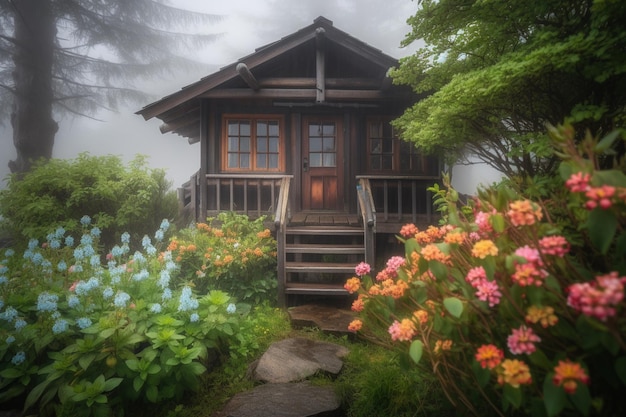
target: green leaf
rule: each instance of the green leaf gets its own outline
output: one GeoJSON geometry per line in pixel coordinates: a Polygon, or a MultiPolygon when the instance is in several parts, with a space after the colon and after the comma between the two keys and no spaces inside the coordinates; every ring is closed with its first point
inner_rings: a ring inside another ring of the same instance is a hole
{"type": "Polygon", "coordinates": [[[536,350],[536,351],[532,353],[529,357],[530,362],[544,369],[551,369],[552,365],[545,354],[542,350],[536,350]]]}
{"type": "Polygon", "coordinates": [[[123,380],[123,378],[111,378],[107,380],[106,380],[103,391],[107,392],[112,390],[119,386],[123,380]]]}
{"type": "Polygon", "coordinates": [[[611,148],[616,139],[620,138],[621,130],[614,130],[607,135],[598,142],[594,148],[594,151],[598,153],[602,153],[608,149],[611,148]]]}
{"type": "Polygon", "coordinates": [[[490,370],[482,367],[478,361],[473,361],[472,365],[472,369],[480,387],[483,388],[488,384],[491,378],[491,374],[490,370]]]}
{"type": "Polygon", "coordinates": [[[547,415],[550,417],[554,416],[560,413],[565,406],[566,402],[566,395],[563,389],[560,387],[555,386],[552,380],[554,376],[554,372],[552,372],[547,374],[543,384],[543,393],[547,415]]]}
{"type": "Polygon", "coordinates": [[[96,357],[96,353],[93,353],[89,354],[85,354],[81,355],[79,359],[79,363],[80,367],[84,370],[86,370],[96,357]]]}
{"type": "Polygon", "coordinates": [[[489,218],[491,224],[493,228],[497,233],[501,233],[504,231],[505,227],[505,220],[503,215],[499,213],[497,214],[491,215],[489,218]]]}
{"type": "Polygon", "coordinates": [[[586,416],[589,414],[591,403],[591,397],[587,385],[582,383],[578,383],[576,391],[572,394],[570,394],[570,399],[576,408],[582,415],[586,416]]]}
{"type": "Polygon", "coordinates": [[[157,402],[158,398],[158,388],[154,385],[149,385],[147,389],[146,390],[146,397],[150,402],[155,403],[157,402]]]}
{"type": "Polygon", "coordinates": [[[48,387],[53,380],[46,379],[31,390],[25,400],[23,410],[25,411],[31,408],[39,399],[44,392],[48,387]]]}
{"type": "Polygon", "coordinates": [[[459,319],[463,311],[463,303],[458,298],[452,297],[448,297],[443,300],[444,306],[451,315],[459,319]]]}
{"type": "Polygon", "coordinates": [[[522,402],[522,392],[520,388],[515,388],[508,384],[505,384],[503,390],[503,401],[505,400],[516,409],[520,407],[522,402]]]}
{"type": "Polygon", "coordinates": [[[15,379],[21,377],[24,373],[24,371],[16,368],[7,368],[0,372],[0,377],[10,379],[15,379]]]}
{"type": "Polygon", "coordinates": [[[603,254],[607,253],[617,230],[618,220],[614,212],[609,210],[604,210],[598,207],[589,213],[589,216],[586,225],[592,244],[603,254]]]}
{"type": "Polygon", "coordinates": [[[146,381],[139,376],[136,376],[133,380],[133,390],[134,388],[135,392],[139,392],[143,386],[145,382],[146,381]]]}
{"type": "Polygon", "coordinates": [[[409,355],[413,361],[417,364],[418,364],[422,356],[423,352],[423,348],[424,346],[422,341],[418,340],[415,340],[411,343],[409,351],[409,355]]]}
{"type": "Polygon", "coordinates": [[[448,276],[448,269],[445,265],[440,262],[434,260],[429,262],[429,268],[438,280],[441,281],[446,280],[448,276]]]}

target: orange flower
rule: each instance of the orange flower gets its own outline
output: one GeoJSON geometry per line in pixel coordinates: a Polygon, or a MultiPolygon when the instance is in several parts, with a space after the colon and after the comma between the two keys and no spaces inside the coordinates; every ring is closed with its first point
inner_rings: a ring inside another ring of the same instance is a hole
{"type": "Polygon", "coordinates": [[[527,322],[535,324],[539,322],[542,327],[546,328],[555,325],[558,321],[558,317],[554,313],[554,308],[547,306],[545,307],[531,306],[527,310],[527,314],[525,318],[527,322]]]}
{"type": "Polygon", "coordinates": [[[348,327],[348,330],[355,332],[359,331],[362,327],[363,324],[361,320],[357,319],[351,321],[348,327]]]}
{"type": "Polygon", "coordinates": [[[532,379],[528,365],[522,361],[515,359],[507,359],[502,362],[498,371],[498,383],[501,385],[508,384],[514,388],[518,388],[522,384],[528,384],[532,383],[532,379]]]}
{"type": "Polygon", "coordinates": [[[400,235],[405,238],[407,239],[416,236],[414,235],[418,232],[418,228],[413,224],[406,224],[404,225],[403,225],[400,231],[400,235]]]}
{"type": "Polygon", "coordinates": [[[222,230],[218,229],[213,229],[213,235],[217,237],[224,237],[224,232],[222,230]]]}
{"type": "Polygon", "coordinates": [[[441,351],[447,351],[451,349],[453,343],[452,340],[448,340],[441,341],[443,340],[437,340],[433,349],[436,354],[440,352],[441,351]]]}
{"type": "Polygon", "coordinates": [[[263,253],[262,249],[257,247],[257,248],[254,249],[253,254],[258,257],[262,257],[263,255],[263,253]]]}
{"type": "Polygon", "coordinates": [[[196,228],[197,226],[197,229],[207,232],[209,232],[211,231],[211,227],[205,223],[197,223],[196,228]]]}
{"type": "Polygon", "coordinates": [[[393,341],[409,341],[415,336],[416,330],[414,323],[409,319],[402,319],[401,323],[396,320],[393,323],[389,328],[388,331],[393,341]]]}
{"type": "Polygon", "coordinates": [[[492,344],[483,345],[478,348],[475,357],[480,364],[483,369],[493,369],[499,365],[502,361],[504,357],[503,351],[492,344]]]}
{"type": "Polygon", "coordinates": [[[507,213],[507,215],[514,226],[533,225],[537,221],[541,220],[543,215],[541,209],[534,203],[529,200],[518,200],[509,204],[510,209],[507,213]]]}
{"type": "Polygon", "coordinates": [[[560,386],[562,385],[566,393],[571,394],[575,393],[579,381],[585,384],[588,384],[589,378],[586,372],[579,363],[571,362],[569,359],[564,361],[559,361],[559,364],[554,368],[555,374],[553,378],[553,385],[560,386]]]}
{"type": "Polygon", "coordinates": [[[271,237],[271,231],[268,229],[266,229],[261,232],[259,232],[257,233],[257,237],[260,239],[268,238],[271,237]]]}
{"type": "Polygon", "coordinates": [[[472,252],[472,256],[478,258],[483,259],[489,256],[496,256],[498,253],[498,249],[496,245],[490,240],[480,240],[473,245],[472,252]]]}
{"type": "Polygon", "coordinates": [[[429,319],[429,315],[427,311],[426,311],[422,309],[415,311],[413,314],[414,319],[420,324],[422,324],[422,325],[427,323],[429,319]]]}
{"type": "Polygon", "coordinates": [[[465,241],[467,237],[467,233],[462,231],[454,231],[447,233],[444,237],[444,241],[445,243],[454,244],[461,244],[465,241]]]}
{"type": "Polygon", "coordinates": [[[423,258],[429,261],[433,260],[438,261],[442,263],[446,263],[450,260],[450,256],[445,254],[434,244],[429,244],[422,248],[421,254],[423,258]]]}
{"type": "Polygon", "coordinates": [[[351,310],[357,312],[362,312],[365,306],[364,299],[360,294],[359,297],[352,303],[351,310]]]}
{"type": "Polygon", "coordinates": [[[350,294],[354,293],[360,289],[361,283],[360,279],[357,277],[353,277],[349,279],[345,283],[344,287],[350,294]]]}

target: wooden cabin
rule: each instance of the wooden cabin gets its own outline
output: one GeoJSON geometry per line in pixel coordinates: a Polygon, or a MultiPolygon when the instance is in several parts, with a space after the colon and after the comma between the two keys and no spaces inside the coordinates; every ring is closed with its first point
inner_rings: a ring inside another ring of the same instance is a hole
{"type": "Polygon", "coordinates": [[[429,187],[440,180],[440,159],[422,153],[411,144],[400,140],[389,123],[419,98],[408,88],[394,85],[388,75],[390,69],[399,63],[396,59],[334,27],[332,21],[320,16],[312,24],[275,42],[259,48],[253,53],[190,85],[143,108],[138,113],[147,120],[156,117],[162,120],[161,133],[172,132],[187,138],[190,143],[200,142],[201,165],[199,170],[179,193],[182,202],[190,207],[196,220],[203,221],[221,211],[233,211],[256,217],[263,215],[271,222],[278,244],[279,301],[284,306],[292,295],[346,295],[343,284],[360,260],[375,265],[377,241],[383,247],[405,222],[424,226],[435,221],[429,187]]]}

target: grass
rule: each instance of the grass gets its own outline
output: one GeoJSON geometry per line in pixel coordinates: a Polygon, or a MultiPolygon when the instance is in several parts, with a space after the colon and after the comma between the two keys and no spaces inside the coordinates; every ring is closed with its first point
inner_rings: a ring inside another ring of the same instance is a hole
{"type": "Polygon", "coordinates": [[[382,347],[344,336],[340,337],[325,334],[314,328],[292,329],[287,314],[279,309],[263,306],[255,309],[247,326],[241,333],[246,335],[242,343],[246,348],[232,353],[222,352],[222,365],[207,373],[200,391],[186,398],[180,403],[159,404],[155,407],[140,407],[127,413],[139,417],[157,416],[162,417],[209,417],[222,408],[231,397],[238,393],[253,388],[255,383],[248,378],[249,365],[261,356],[273,342],[290,337],[305,337],[338,344],[348,347],[351,353],[345,358],[343,371],[336,377],[320,374],[310,379],[313,384],[322,385],[331,384],[335,387],[347,417],[370,417],[386,415],[398,417],[415,417],[419,416],[440,417],[455,415],[454,411],[447,402],[433,379],[402,367],[394,353],[382,347]]]}

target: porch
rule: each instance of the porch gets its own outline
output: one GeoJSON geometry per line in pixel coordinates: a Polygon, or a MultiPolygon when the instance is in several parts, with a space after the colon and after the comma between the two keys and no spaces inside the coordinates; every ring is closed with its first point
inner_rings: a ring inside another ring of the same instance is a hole
{"type": "Polygon", "coordinates": [[[411,176],[357,176],[357,187],[351,193],[355,198],[354,210],[342,212],[332,211],[310,211],[294,210],[298,205],[293,192],[292,175],[207,174],[203,178],[197,173],[178,190],[179,202],[182,210],[195,220],[202,221],[223,211],[230,211],[256,218],[266,216],[266,224],[275,234],[277,242],[278,301],[283,306],[290,305],[290,299],[308,296],[320,297],[348,295],[343,286],[346,279],[354,274],[354,266],[362,261],[375,265],[377,235],[393,235],[398,233],[403,224],[413,223],[422,228],[438,221],[433,209],[431,193],[426,189],[438,181],[439,177],[411,176]]]}

